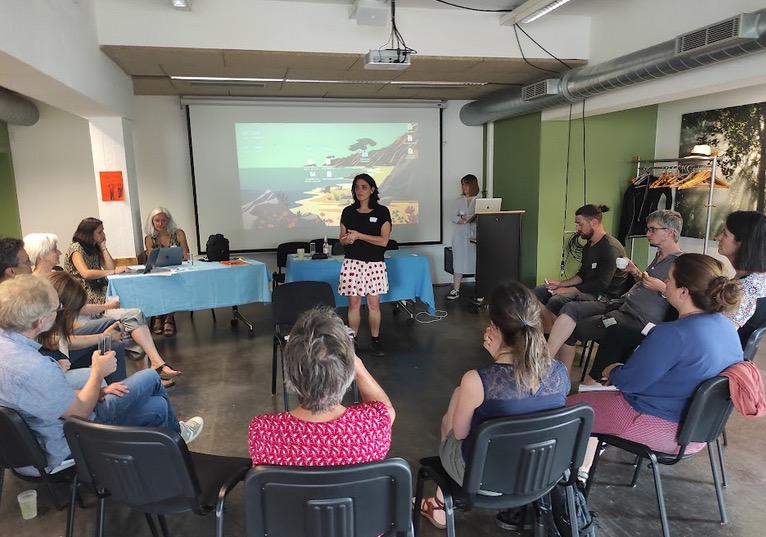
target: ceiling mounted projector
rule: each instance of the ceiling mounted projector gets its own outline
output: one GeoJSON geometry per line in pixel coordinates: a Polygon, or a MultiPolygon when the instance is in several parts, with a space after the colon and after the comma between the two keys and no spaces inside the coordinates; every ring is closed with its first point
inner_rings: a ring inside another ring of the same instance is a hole
{"type": "Polygon", "coordinates": [[[364,68],[370,70],[403,70],[409,67],[411,64],[410,52],[402,49],[375,49],[369,51],[365,57],[365,64],[364,68]]]}

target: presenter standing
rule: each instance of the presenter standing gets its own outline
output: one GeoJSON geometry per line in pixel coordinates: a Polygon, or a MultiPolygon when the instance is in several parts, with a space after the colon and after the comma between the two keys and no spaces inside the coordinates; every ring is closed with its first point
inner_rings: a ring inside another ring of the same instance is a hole
{"type": "Polygon", "coordinates": [[[345,258],[341,269],[338,293],[349,298],[348,318],[350,326],[357,335],[361,321],[360,314],[362,297],[366,297],[369,312],[368,316],[372,341],[373,356],[384,356],[379,334],[381,321],[380,302],[380,295],[388,292],[389,288],[384,255],[391,231],[392,222],[388,208],[380,204],[377,185],[370,175],[364,173],[356,176],[352,184],[353,204],[344,209],[341,216],[340,241],[344,246],[345,258]]]}
{"type": "Polygon", "coordinates": [[[462,195],[457,198],[451,219],[456,226],[452,239],[453,265],[453,287],[447,296],[447,300],[456,300],[460,295],[460,286],[464,274],[474,274],[476,265],[476,245],[470,240],[475,238],[476,224],[469,221],[475,212],[475,201],[479,192],[478,180],[474,174],[467,174],[461,180],[462,195]]]}

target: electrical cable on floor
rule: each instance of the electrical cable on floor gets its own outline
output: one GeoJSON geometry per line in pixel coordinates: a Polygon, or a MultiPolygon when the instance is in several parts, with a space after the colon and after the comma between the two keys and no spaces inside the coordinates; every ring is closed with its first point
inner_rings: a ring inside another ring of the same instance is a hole
{"type": "Polygon", "coordinates": [[[419,324],[428,324],[440,321],[448,316],[448,312],[444,310],[435,310],[435,314],[432,315],[426,311],[421,311],[416,313],[414,317],[415,322],[419,324]],[[425,320],[421,320],[420,317],[422,315],[428,316],[429,318],[425,320]]]}

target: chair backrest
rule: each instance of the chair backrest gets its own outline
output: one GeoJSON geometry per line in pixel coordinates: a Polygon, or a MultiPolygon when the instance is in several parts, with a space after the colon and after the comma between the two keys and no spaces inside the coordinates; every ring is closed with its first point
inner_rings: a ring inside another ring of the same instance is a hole
{"type": "Polygon", "coordinates": [[[274,326],[294,324],[300,314],[317,306],[324,306],[335,307],[335,299],[332,286],[326,282],[300,281],[281,285],[275,288],[272,294],[272,317],[274,326]]]}
{"type": "Polygon", "coordinates": [[[593,421],[593,409],[585,403],[580,405],[532,414],[491,419],[479,425],[473,449],[468,458],[462,487],[468,509],[472,506],[479,490],[491,491],[514,496],[519,499],[518,505],[524,505],[541,497],[558,483],[567,470],[576,475],[577,469],[583,461],[593,421]]]}
{"type": "Polygon", "coordinates": [[[190,511],[200,513],[199,497],[200,487],[190,454],[185,443],[178,434],[167,429],[155,427],[133,427],[104,425],[73,417],[64,423],[64,433],[76,464],[79,479],[93,484],[97,490],[105,489],[115,499],[144,512],[162,514],[190,511]]]}
{"type": "Polygon", "coordinates": [[[47,465],[47,459],[45,453],[30,428],[16,410],[0,406],[0,467],[13,469],[32,466],[42,473],[47,465]]]}
{"type": "Polygon", "coordinates": [[[754,313],[742,327],[738,331],[738,332],[744,352],[746,360],[752,361],[758,348],[759,343],[766,327],[766,297],[761,297],[756,302],[756,308],[754,313]],[[752,336],[757,333],[755,338],[752,336]]]}
{"type": "Polygon", "coordinates": [[[258,466],[250,470],[245,480],[245,506],[246,536],[292,537],[296,536],[317,537],[346,537],[366,535],[409,535],[411,526],[411,472],[408,463],[399,457],[386,460],[354,465],[327,467],[300,467],[258,466]]]}
{"type": "Polygon", "coordinates": [[[344,245],[340,242],[339,241],[332,245],[332,255],[345,255],[345,249],[344,245]]]}
{"type": "Polygon", "coordinates": [[[277,248],[277,266],[280,271],[286,267],[287,259],[288,255],[296,253],[299,248],[304,248],[305,253],[309,251],[309,242],[288,242],[279,244],[277,248]]]}
{"type": "Polygon", "coordinates": [[[393,239],[389,239],[389,240],[386,246],[386,250],[399,250],[399,245],[397,241],[393,239]]]}
{"type": "Polygon", "coordinates": [[[708,442],[713,441],[720,436],[733,409],[733,404],[730,397],[729,386],[729,381],[727,377],[717,376],[702,383],[697,389],[691,401],[678,435],[678,444],[683,447],[692,442],[708,442]]]}

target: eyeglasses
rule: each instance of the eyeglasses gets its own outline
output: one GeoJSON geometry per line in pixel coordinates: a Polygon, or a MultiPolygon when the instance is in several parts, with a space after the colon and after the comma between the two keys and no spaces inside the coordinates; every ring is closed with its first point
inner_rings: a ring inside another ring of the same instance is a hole
{"type": "Polygon", "coordinates": [[[648,233],[654,233],[660,230],[667,230],[670,228],[664,227],[657,227],[649,226],[645,228],[645,232],[648,233]]]}

